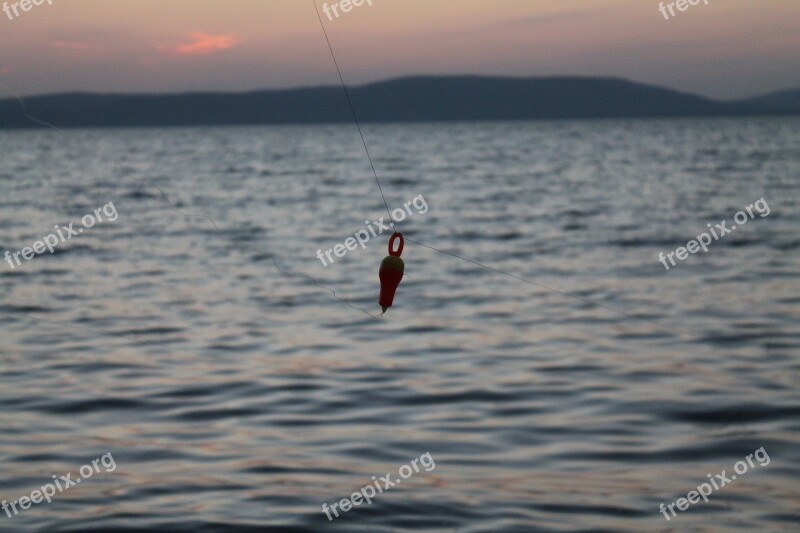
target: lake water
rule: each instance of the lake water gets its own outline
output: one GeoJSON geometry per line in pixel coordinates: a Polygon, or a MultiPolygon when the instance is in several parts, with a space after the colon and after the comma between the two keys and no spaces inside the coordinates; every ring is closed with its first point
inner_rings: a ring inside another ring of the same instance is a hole
{"type": "Polygon", "coordinates": [[[0,531],[514,531],[797,531],[800,499],[800,118],[379,125],[366,125],[364,133],[392,210],[421,194],[429,210],[411,215],[398,226],[407,238],[527,280],[517,279],[408,241],[403,252],[407,273],[386,316],[378,317],[378,265],[386,253],[387,233],[323,267],[316,251],[330,249],[387,213],[353,125],[232,128],[0,131],[1,253],[18,251],[112,201],[118,215],[15,267],[0,262],[0,500],[14,501],[110,452],[117,466],[11,517],[0,511],[0,531]],[[674,250],[763,197],[770,209],[666,271],[657,256],[674,250]],[[329,523],[321,505],[331,505],[429,452],[436,468],[421,471],[329,523]],[[762,447],[770,458],[667,522],[658,507],[677,500],[762,447]]]}

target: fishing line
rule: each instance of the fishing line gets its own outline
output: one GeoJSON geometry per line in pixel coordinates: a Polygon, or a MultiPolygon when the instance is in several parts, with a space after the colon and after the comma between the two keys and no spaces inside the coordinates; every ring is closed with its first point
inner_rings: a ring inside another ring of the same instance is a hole
{"type": "Polygon", "coordinates": [[[359,122],[347,87],[345,83],[326,30],[320,14],[316,4],[316,0],[312,0],[317,17],[319,21],[335,66],[348,103],[360,136],[377,184],[392,225],[396,230],[396,226],[389,207],[383,192],[381,184],[379,179],[359,122]]]}
{"type": "MultiPolygon", "coordinates": [[[[664,330],[682,334],[688,334],[664,326],[640,317],[634,316],[619,308],[551,287],[545,285],[481,263],[422,243],[406,237],[409,242],[461,260],[470,263],[486,270],[501,274],[534,286],[602,308],[612,311],[625,317],[654,325],[664,330]]],[[[382,198],[390,220],[393,220],[372,159],[353,105],[347,86],[345,82],[324,24],[315,0],[311,0],[313,5],[340,81],[360,136],[382,198]]]]}

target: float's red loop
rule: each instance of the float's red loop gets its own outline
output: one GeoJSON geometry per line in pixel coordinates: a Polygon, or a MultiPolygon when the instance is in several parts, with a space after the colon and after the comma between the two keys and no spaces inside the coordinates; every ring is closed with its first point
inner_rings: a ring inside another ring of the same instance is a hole
{"type": "Polygon", "coordinates": [[[403,237],[401,233],[394,233],[391,237],[388,246],[388,252],[390,256],[400,257],[402,253],[404,246],[404,241],[403,237]],[[393,251],[395,239],[399,237],[400,241],[397,251],[393,251]]]}

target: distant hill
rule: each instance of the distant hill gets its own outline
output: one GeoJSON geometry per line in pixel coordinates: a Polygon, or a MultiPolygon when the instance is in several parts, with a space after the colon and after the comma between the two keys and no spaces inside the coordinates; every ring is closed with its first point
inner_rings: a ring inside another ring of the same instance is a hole
{"type": "Polygon", "coordinates": [[[788,110],[796,113],[800,111],[800,89],[794,89],[773,93],[759,97],[745,100],[742,102],[765,109],[782,110],[788,110]]]}
{"type": "MultiPolygon", "coordinates": [[[[723,102],[659,87],[613,78],[572,77],[521,78],[468,76],[422,76],[395,79],[349,88],[359,119],[366,122],[452,121],[717,116],[800,113],[800,89],[736,102],[723,102]]],[[[39,120],[49,122],[61,127],[115,127],[286,124],[350,122],[352,118],[343,90],[339,85],[281,90],[266,90],[242,93],[120,94],[68,93],[24,98],[29,115],[39,120]]],[[[27,117],[17,99],[0,100],[0,128],[42,127],[27,117]]]]}

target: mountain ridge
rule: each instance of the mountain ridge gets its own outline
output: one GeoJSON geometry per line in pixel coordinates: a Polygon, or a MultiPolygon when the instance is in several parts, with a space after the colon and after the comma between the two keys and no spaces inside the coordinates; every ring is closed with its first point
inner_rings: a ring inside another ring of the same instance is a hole
{"type": "MultiPolygon", "coordinates": [[[[546,120],[569,119],[779,115],[800,113],[800,89],[791,89],[734,101],[721,101],[689,93],[615,77],[563,76],[534,77],[462,76],[407,76],[347,87],[360,122],[413,122],[511,120],[546,120]]],[[[136,127],[338,123],[353,121],[342,86],[324,85],[284,89],[263,89],[239,92],[199,91],[160,94],[70,92],[26,97],[24,101],[29,115],[62,128],[83,127],[136,127]]],[[[0,99],[0,129],[43,127],[30,120],[17,99],[0,99]]]]}

